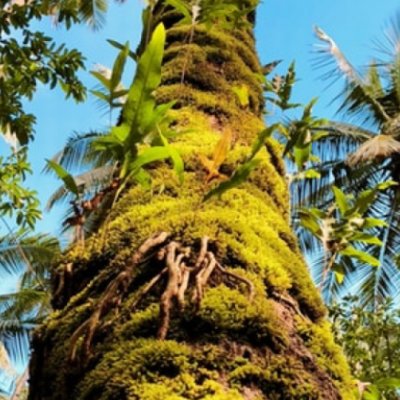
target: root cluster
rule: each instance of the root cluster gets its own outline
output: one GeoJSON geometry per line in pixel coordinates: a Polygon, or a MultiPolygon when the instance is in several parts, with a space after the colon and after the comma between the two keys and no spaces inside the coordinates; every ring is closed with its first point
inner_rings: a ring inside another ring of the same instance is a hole
{"type": "Polygon", "coordinates": [[[75,360],[79,340],[83,338],[81,350],[86,358],[89,354],[94,335],[103,318],[114,308],[120,305],[124,296],[128,291],[135,275],[134,271],[137,266],[151,259],[164,263],[164,268],[156,275],[141,289],[132,307],[136,308],[145,296],[159,284],[164,283],[164,288],[160,300],[160,318],[157,336],[159,340],[164,340],[168,333],[172,311],[175,305],[180,313],[184,310],[188,296],[196,311],[200,308],[204,291],[208,284],[212,275],[217,274],[225,281],[232,283],[244,283],[247,287],[250,301],[254,293],[254,287],[251,281],[224,268],[217,260],[215,254],[208,248],[209,241],[207,237],[202,238],[200,249],[196,257],[193,256],[191,247],[186,247],[176,241],[167,241],[170,236],[166,231],[147,239],[139,248],[121,272],[110,282],[102,296],[97,303],[91,315],[74,333],[71,338],[71,348],[70,357],[71,361],[75,360]]]}

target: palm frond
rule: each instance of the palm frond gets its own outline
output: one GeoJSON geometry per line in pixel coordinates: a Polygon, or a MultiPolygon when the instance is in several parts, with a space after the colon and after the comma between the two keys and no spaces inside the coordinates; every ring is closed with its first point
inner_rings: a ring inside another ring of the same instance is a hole
{"type": "Polygon", "coordinates": [[[108,2],[105,0],[79,0],[78,2],[79,12],[80,16],[83,21],[87,22],[92,29],[96,30],[100,28],[104,25],[105,19],[105,15],[107,11],[108,7],[108,2]]]}
{"type": "Polygon", "coordinates": [[[0,296],[0,340],[4,345],[10,358],[13,363],[26,363],[28,355],[30,333],[33,328],[37,326],[50,311],[50,292],[42,289],[39,290],[28,287],[23,287],[15,293],[4,294],[0,296]]]}
{"type": "Polygon", "coordinates": [[[390,120],[385,110],[378,100],[379,93],[375,93],[374,88],[368,80],[364,79],[350,63],[332,38],[328,35],[319,27],[315,27],[314,31],[318,39],[326,44],[318,47],[319,59],[317,59],[316,66],[321,67],[325,67],[332,65],[334,66],[323,75],[324,79],[336,80],[343,76],[345,79],[345,87],[342,93],[339,97],[343,97],[344,100],[338,111],[351,115],[363,115],[364,121],[368,121],[373,117],[375,122],[380,125],[390,120]],[[370,112],[363,113],[367,110],[370,112]]]}
{"type": "Polygon", "coordinates": [[[383,135],[378,135],[370,139],[365,142],[353,153],[348,157],[347,162],[349,166],[353,167],[357,165],[362,164],[369,162],[379,162],[389,158],[390,157],[400,153],[400,142],[395,139],[391,136],[381,134],[383,135]]]}
{"type": "MultiPolygon", "coordinates": [[[[97,158],[97,153],[94,152],[91,146],[94,140],[103,135],[103,133],[94,131],[82,134],[76,133],[69,138],[68,139],[66,144],[63,149],[50,159],[69,171],[81,171],[85,167],[91,166],[97,158]]],[[[44,173],[49,173],[53,172],[47,163],[43,170],[44,173]]]]}
{"type": "Polygon", "coordinates": [[[3,319],[3,317],[0,321],[0,339],[4,346],[11,360],[15,364],[26,363],[28,358],[29,340],[30,340],[29,335],[30,330],[36,325],[32,324],[27,327],[25,323],[18,319],[3,319]]]}
{"type": "Polygon", "coordinates": [[[398,12],[388,23],[386,28],[383,33],[383,39],[379,38],[374,40],[376,50],[392,59],[398,55],[400,51],[400,12],[398,12]]]}
{"type": "Polygon", "coordinates": [[[48,235],[43,234],[39,234],[32,236],[10,234],[9,234],[0,239],[0,274],[18,275],[25,269],[33,265],[36,267],[43,265],[49,264],[55,255],[59,253],[60,249],[57,239],[48,235]]]}

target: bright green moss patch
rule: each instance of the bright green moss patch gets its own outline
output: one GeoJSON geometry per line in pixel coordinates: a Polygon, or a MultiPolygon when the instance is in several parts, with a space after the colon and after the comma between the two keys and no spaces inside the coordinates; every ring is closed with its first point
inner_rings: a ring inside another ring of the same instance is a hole
{"type": "MultiPolygon", "coordinates": [[[[198,24],[195,28],[194,37],[194,43],[200,46],[210,46],[224,50],[228,50],[239,55],[248,67],[255,72],[260,72],[260,65],[257,57],[254,51],[254,43],[250,43],[252,38],[248,37],[249,41],[248,43],[238,40],[233,36],[228,33],[218,30],[208,29],[204,26],[198,24]]],[[[168,30],[167,42],[168,46],[175,42],[179,44],[183,43],[190,32],[190,26],[181,26],[179,27],[174,27],[168,30]]]]}
{"type": "Polygon", "coordinates": [[[217,370],[213,372],[201,366],[204,362],[209,365],[209,355],[206,350],[203,357],[200,352],[185,345],[170,341],[141,340],[124,341],[115,345],[113,350],[107,353],[93,371],[88,374],[82,385],[82,389],[76,400],[104,400],[117,399],[138,399],[155,400],[168,399],[172,400],[185,399],[242,399],[238,391],[223,386],[222,382],[218,382],[219,374],[217,370]]]}
{"type": "Polygon", "coordinates": [[[342,391],[343,399],[352,398],[356,391],[350,372],[349,367],[338,345],[334,342],[330,324],[325,321],[321,321],[315,324],[312,324],[308,321],[299,318],[297,321],[297,329],[305,344],[316,357],[317,362],[323,370],[325,370],[335,380],[337,385],[342,391]]]}
{"type": "Polygon", "coordinates": [[[264,345],[267,343],[278,348],[284,346],[287,341],[286,332],[282,331],[279,320],[276,316],[273,308],[265,297],[259,294],[252,302],[244,295],[236,290],[229,289],[225,286],[217,286],[219,287],[209,289],[206,293],[197,316],[206,326],[204,330],[206,335],[210,335],[219,338],[223,337],[224,332],[229,333],[229,335],[239,341],[248,341],[253,344],[264,345]]]}
{"type": "Polygon", "coordinates": [[[229,377],[231,384],[238,387],[246,386],[259,388],[268,399],[275,400],[285,399],[298,400],[324,400],[324,397],[320,396],[316,386],[311,375],[304,371],[304,367],[301,364],[296,366],[291,359],[280,358],[265,368],[249,363],[239,367],[232,372],[229,377]]]}

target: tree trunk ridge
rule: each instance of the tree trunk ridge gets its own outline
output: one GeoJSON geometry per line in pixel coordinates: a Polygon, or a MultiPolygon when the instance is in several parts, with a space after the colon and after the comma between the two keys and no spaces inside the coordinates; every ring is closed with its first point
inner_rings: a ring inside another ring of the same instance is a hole
{"type": "MultiPolygon", "coordinates": [[[[177,14],[160,2],[154,11],[153,26],[162,20],[167,28],[167,39],[161,85],[156,94],[158,102],[177,101],[173,112],[175,129],[182,132],[171,144],[179,150],[185,162],[185,180],[181,185],[167,164],[159,163],[151,169],[153,187],[151,193],[136,185],[127,191],[112,211],[106,234],[102,231],[90,238],[84,248],[76,246],[65,253],[57,270],[69,267],[69,277],[62,290],[55,291],[57,309],[34,334],[29,400],[200,400],[340,400],[354,400],[358,398],[345,360],[339,347],[334,344],[321,299],[311,280],[288,221],[288,195],[280,146],[273,140],[269,140],[265,151],[259,152],[260,163],[247,182],[217,198],[203,202],[204,196],[217,182],[208,180],[203,158],[211,160],[217,143],[228,129],[232,135],[232,146],[218,172],[228,177],[250,152],[252,141],[263,128],[264,98],[259,76],[261,69],[256,53],[251,27],[224,29],[215,24],[210,28],[202,24],[176,26],[177,14]],[[249,94],[249,105],[242,105],[232,87],[246,87],[249,94]]],[[[243,5],[256,5],[257,1],[247,0],[243,5]]],[[[248,18],[251,24],[255,18],[252,11],[248,18]]]]}

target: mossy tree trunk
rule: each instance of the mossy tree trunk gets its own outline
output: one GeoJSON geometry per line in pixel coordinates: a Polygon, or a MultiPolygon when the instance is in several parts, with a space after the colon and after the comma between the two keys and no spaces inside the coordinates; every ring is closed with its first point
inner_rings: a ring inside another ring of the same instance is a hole
{"type": "Polygon", "coordinates": [[[207,202],[202,202],[203,196],[216,182],[208,183],[201,157],[211,158],[218,139],[228,130],[233,134],[233,146],[219,172],[228,175],[249,153],[249,145],[263,126],[263,94],[257,75],[262,73],[249,27],[223,30],[217,24],[210,29],[200,24],[191,32],[191,26],[176,26],[177,15],[169,11],[154,15],[154,23],[162,20],[167,28],[167,43],[163,71],[163,83],[157,93],[159,102],[177,101],[174,113],[176,130],[187,131],[174,141],[185,161],[185,180],[181,186],[168,166],[160,163],[152,169],[153,187],[151,192],[133,186],[122,198],[113,211],[106,232],[101,231],[87,242],[85,249],[78,247],[66,253],[60,267],[67,265],[71,275],[53,301],[57,309],[34,336],[29,400],[90,400],[267,399],[272,400],[341,399],[357,399],[346,362],[332,338],[321,299],[311,280],[288,223],[288,194],[279,147],[272,139],[260,156],[261,162],[245,184],[207,202]],[[249,106],[242,107],[231,87],[245,85],[249,91],[249,106]]]}

